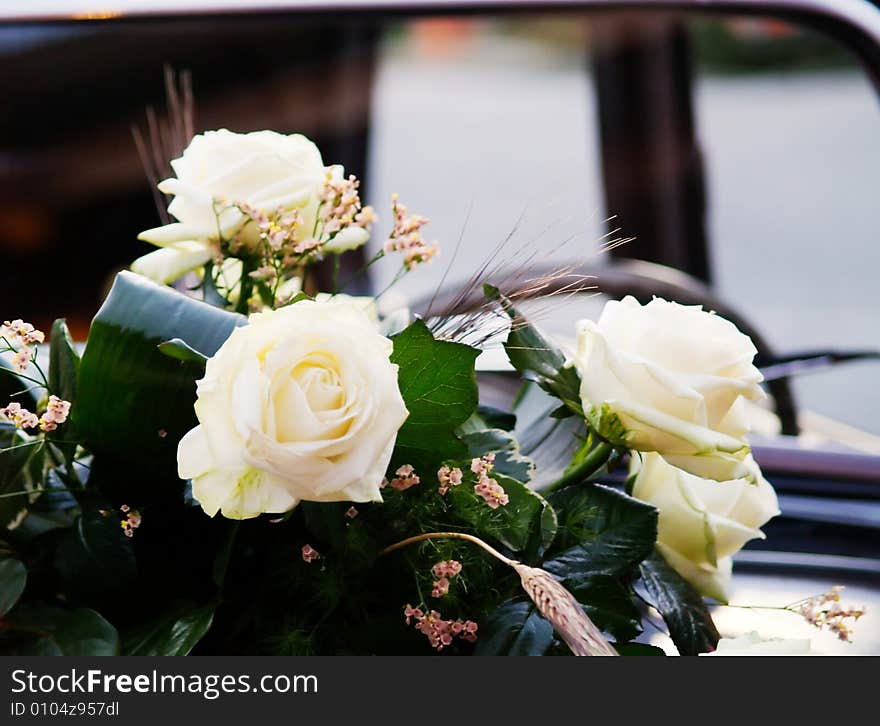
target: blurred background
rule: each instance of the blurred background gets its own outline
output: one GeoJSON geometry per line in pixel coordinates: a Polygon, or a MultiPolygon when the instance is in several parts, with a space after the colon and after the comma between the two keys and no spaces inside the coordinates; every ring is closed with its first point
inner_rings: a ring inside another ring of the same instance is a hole
{"type": "MultiPolygon", "coordinates": [[[[735,318],[758,339],[764,362],[808,350],[880,350],[877,220],[880,216],[880,105],[868,72],[847,46],[833,38],[834,22],[794,23],[776,17],[638,10],[443,15],[339,13],[163,16],[168,0],[144,1],[154,18],[107,17],[70,22],[0,22],[0,279],[7,307],[1,318],[22,317],[47,330],[53,318],[64,314],[81,341],[115,274],[150,249],[136,234],[161,223],[162,200],[148,179],[131,130],[164,138],[156,150],[160,167],[182,140],[159,128],[166,111],[167,69],[189,73],[195,102],[194,129],[301,131],[318,142],[326,163],[340,163],[362,178],[365,196],[387,222],[391,193],[431,220],[427,236],[441,243],[441,256],[403,281],[397,291],[418,302],[454,292],[492,256],[494,265],[579,265],[608,294],[660,295],[704,303],[735,318]],[[631,240],[609,251],[610,240],[631,240]]],[[[740,553],[737,600],[781,605],[840,581],[877,609],[880,577],[880,363],[866,359],[793,377],[772,390],[783,414],[784,443],[766,438],[754,451],[779,493],[784,515],[766,527],[769,539],[740,553]]],[[[572,336],[574,319],[597,312],[600,298],[583,295],[542,312],[541,325],[563,339],[572,336]]],[[[757,627],[742,610],[721,612],[727,634],[757,627]]],[[[880,626],[874,613],[857,648],[880,653],[880,626]]],[[[383,290],[397,269],[376,264],[369,285],[383,290]]],[[[371,243],[376,250],[383,242],[381,221],[371,243]]],[[[772,420],[764,433],[779,432],[772,420]]]]}
{"type": "MultiPolygon", "coordinates": [[[[198,129],[302,131],[319,142],[327,163],[340,162],[365,179],[366,197],[387,220],[390,193],[401,190],[411,208],[431,217],[430,236],[440,241],[444,253],[432,266],[405,280],[399,290],[413,298],[433,293],[450,264],[459,238],[462,246],[444,283],[447,290],[472,273],[501,240],[514,231],[504,254],[511,262],[521,251],[601,267],[603,241],[634,236],[615,255],[669,264],[708,284],[712,293],[747,319],[777,353],[816,348],[880,348],[876,189],[880,180],[880,108],[866,73],[852,54],[820,32],[772,18],[621,12],[361,19],[344,16],[245,16],[0,25],[0,283],[16,309],[5,312],[45,326],[64,313],[81,340],[114,272],[150,248],[135,235],[161,221],[132,136],[133,123],[148,132],[144,108],[165,109],[164,66],[191,72],[198,129]]],[[[807,412],[880,435],[877,363],[856,363],[798,378],[793,384],[796,401],[807,412]]],[[[568,335],[574,308],[568,317],[544,322],[568,335]]],[[[372,283],[381,288],[395,271],[379,267],[372,283]]]]}

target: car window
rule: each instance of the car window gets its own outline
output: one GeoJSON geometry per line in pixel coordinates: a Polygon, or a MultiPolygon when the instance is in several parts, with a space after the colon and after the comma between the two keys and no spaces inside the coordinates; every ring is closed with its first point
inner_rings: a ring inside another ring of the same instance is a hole
{"type": "MultiPolygon", "coordinates": [[[[135,235],[161,222],[130,131],[133,124],[149,134],[144,109],[164,107],[163,65],[190,71],[196,104],[195,128],[299,130],[319,140],[328,162],[340,162],[365,179],[365,196],[382,214],[392,193],[407,190],[407,203],[432,218],[427,233],[442,243],[443,254],[424,274],[402,282],[398,291],[415,298],[466,279],[487,261],[603,264],[607,241],[629,235],[632,223],[607,201],[593,53],[600,28],[593,13],[393,18],[379,21],[321,16],[302,20],[293,16],[126,21],[108,24],[0,25],[0,77],[6,98],[0,115],[0,281],[26,317],[44,327],[63,308],[81,340],[113,274],[148,249],[135,235]]],[[[710,276],[717,296],[748,319],[780,354],[810,349],[878,349],[875,223],[880,153],[880,107],[866,74],[851,56],[821,34],[771,19],[676,15],[686,33],[693,76],[693,117],[706,188],[706,237],[710,276]]],[[[802,376],[793,383],[798,402],[818,428],[845,424],[878,435],[876,364],[866,361],[802,376]]],[[[570,336],[577,316],[595,314],[596,302],[585,295],[540,321],[560,336],[570,336]]],[[[379,291],[390,279],[378,270],[372,282],[379,291]]]]}

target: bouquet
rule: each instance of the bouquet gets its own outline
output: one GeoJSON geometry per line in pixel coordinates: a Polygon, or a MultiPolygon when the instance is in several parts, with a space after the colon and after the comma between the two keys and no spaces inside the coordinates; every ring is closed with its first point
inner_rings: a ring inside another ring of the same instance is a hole
{"type": "MultiPolygon", "coordinates": [[[[0,469],[0,650],[21,654],[295,654],[618,655],[663,654],[639,638],[646,620],[659,614],[680,654],[713,652],[720,642],[706,599],[726,602],[732,556],[778,512],[776,494],[749,453],[749,407],[764,396],[753,344],[733,324],[710,312],[657,299],[644,306],[632,298],[608,302],[598,321],[581,321],[570,352],[546,337],[518,309],[540,282],[507,289],[478,274],[484,302],[466,313],[456,307],[419,319],[377,297],[352,297],[340,275],[339,256],[363,246],[379,224],[376,213],[361,202],[358,179],[326,164],[307,138],[264,131],[242,135],[220,130],[195,136],[159,189],[174,198],[167,210],[176,221],[140,234],[157,248],[120,273],[94,320],[83,352],[59,319],[47,335],[20,319],[4,321],[0,469]],[[475,364],[489,329],[499,334],[521,388],[513,412],[481,406],[475,364]],[[333,271],[331,289],[320,292],[313,281],[317,263],[333,271]],[[554,456],[530,457],[550,440],[554,456]]],[[[392,264],[398,280],[430,262],[439,249],[423,236],[427,221],[394,197],[382,247],[365,265],[392,264]]],[[[836,590],[787,607],[846,639],[861,609],[842,605],[836,590]]],[[[719,649],[764,647],[747,639],[719,649]]]]}

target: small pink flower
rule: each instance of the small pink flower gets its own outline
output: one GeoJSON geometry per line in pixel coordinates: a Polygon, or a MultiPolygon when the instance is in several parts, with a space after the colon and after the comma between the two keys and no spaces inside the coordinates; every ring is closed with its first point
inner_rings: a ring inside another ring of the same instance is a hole
{"type": "Polygon", "coordinates": [[[33,352],[31,348],[26,346],[15,352],[12,358],[12,364],[15,370],[20,373],[24,372],[30,364],[32,360],[33,352]]]}
{"type": "Polygon", "coordinates": [[[424,618],[424,613],[418,608],[412,608],[408,603],[404,609],[404,613],[406,620],[406,624],[410,626],[412,619],[420,620],[424,618]]]}
{"type": "Polygon", "coordinates": [[[509,503],[509,498],[504,489],[500,486],[496,480],[483,476],[480,480],[478,484],[475,485],[474,490],[477,495],[483,498],[491,509],[496,509],[509,503]]]}
{"type": "Polygon", "coordinates": [[[363,228],[368,229],[378,222],[378,218],[371,206],[365,206],[355,215],[354,222],[357,225],[363,228]]]}
{"type": "Polygon", "coordinates": [[[61,399],[54,395],[50,395],[47,409],[39,419],[39,425],[42,431],[52,431],[56,429],[58,425],[64,423],[67,419],[71,405],[70,403],[61,399]]]}
{"type": "Polygon", "coordinates": [[[25,409],[18,402],[12,402],[0,410],[0,415],[12,423],[17,429],[36,428],[39,424],[39,419],[35,414],[25,409]]]}
{"type": "Polygon", "coordinates": [[[490,452],[479,458],[472,459],[471,466],[471,471],[479,476],[488,475],[494,467],[495,455],[494,453],[490,452]]]}
{"type": "Polygon", "coordinates": [[[439,651],[451,644],[456,636],[468,642],[474,642],[476,638],[477,625],[473,621],[445,620],[437,610],[432,610],[426,615],[419,609],[407,605],[404,611],[407,626],[411,624],[420,632],[425,635],[432,647],[439,651]]]}
{"type": "Polygon", "coordinates": [[[433,582],[432,597],[439,598],[448,594],[450,583],[447,578],[441,578],[438,580],[433,582]]]}
{"type": "Polygon", "coordinates": [[[305,544],[302,548],[302,558],[306,563],[310,563],[319,558],[320,554],[313,548],[309,544],[305,544]]]}
{"type": "Polygon", "coordinates": [[[464,623],[463,628],[464,632],[461,634],[461,638],[469,642],[475,642],[477,639],[477,634],[478,626],[476,622],[468,620],[464,623]]]}
{"type": "Polygon", "coordinates": [[[461,571],[462,567],[461,563],[455,560],[445,560],[437,563],[433,566],[432,571],[435,577],[440,578],[449,578],[457,576],[461,571]]]}
{"type": "Polygon", "coordinates": [[[34,326],[20,319],[11,321],[4,321],[0,327],[0,335],[7,338],[10,344],[14,345],[21,344],[39,344],[44,342],[46,334],[34,328],[34,326]]]}
{"type": "Polygon", "coordinates": [[[399,467],[395,473],[396,477],[390,481],[390,486],[399,491],[404,491],[409,488],[420,483],[420,479],[418,475],[414,473],[414,469],[410,464],[406,464],[399,467]]]}
{"type": "Polygon", "coordinates": [[[438,479],[439,485],[438,490],[441,495],[445,495],[451,487],[458,486],[462,480],[462,471],[458,468],[451,468],[444,465],[438,471],[438,479]]]}

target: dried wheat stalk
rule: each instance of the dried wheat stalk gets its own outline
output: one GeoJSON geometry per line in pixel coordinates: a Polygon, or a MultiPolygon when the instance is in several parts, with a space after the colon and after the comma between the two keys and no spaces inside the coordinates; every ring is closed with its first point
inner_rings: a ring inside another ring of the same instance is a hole
{"type": "Polygon", "coordinates": [[[540,612],[550,623],[576,656],[615,656],[619,655],[602,634],[569,591],[544,570],[528,566],[506,557],[482,540],[472,535],[454,532],[433,532],[411,537],[386,547],[379,555],[383,555],[412,544],[430,539],[461,539],[477,545],[497,559],[510,566],[519,574],[523,588],[540,612]]]}
{"type": "Polygon", "coordinates": [[[617,652],[604,637],[599,629],[584,612],[580,605],[566,588],[544,570],[513,562],[512,566],[520,576],[523,588],[544,617],[551,623],[556,631],[576,656],[618,656],[617,652]]]}
{"type": "Polygon", "coordinates": [[[186,70],[177,74],[168,66],[164,67],[164,76],[167,112],[165,117],[160,117],[152,106],[146,109],[147,130],[146,134],[136,125],[132,125],[132,132],[139,156],[152,191],[157,210],[163,224],[171,222],[167,209],[167,200],[157,188],[159,181],[174,175],[169,162],[181,155],[194,136],[194,103],[190,73],[186,70]]]}

